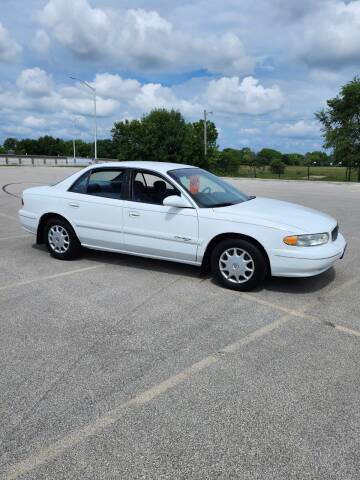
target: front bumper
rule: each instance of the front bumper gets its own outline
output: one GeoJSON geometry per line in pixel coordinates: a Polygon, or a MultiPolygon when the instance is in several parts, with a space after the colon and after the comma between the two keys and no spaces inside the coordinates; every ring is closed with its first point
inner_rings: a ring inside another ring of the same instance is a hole
{"type": "Polygon", "coordinates": [[[347,245],[343,236],[339,233],[337,240],[333,242],[329,241],[326,245],[311,247],[298,247],[282,249],[273,249],[270,255],[271,272],[273,276],[301,277],[305,277],[317,275],[329,269],[339,259],[343,257],[347,245]]]}

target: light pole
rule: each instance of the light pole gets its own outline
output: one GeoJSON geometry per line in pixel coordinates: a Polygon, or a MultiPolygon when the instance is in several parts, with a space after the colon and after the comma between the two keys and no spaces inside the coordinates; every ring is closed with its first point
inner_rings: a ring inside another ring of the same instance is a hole
{"type": "Polygon", "coordinates": [[[91,86],[89,83],[83,80],[73,76],[68,77],[73,80],[79,81],[91,90],[93,94],[94,104],[94,157],[95,163],[97,160],[97,103],[96,88],[91,86]]]}
{"type": "Polygon", "coordinates": [[[207,112],[205,109],[204,111],[204,151],[205,161],[207,158],[207,117],[208,115],[214,113],[212,112],[207,112]]]}

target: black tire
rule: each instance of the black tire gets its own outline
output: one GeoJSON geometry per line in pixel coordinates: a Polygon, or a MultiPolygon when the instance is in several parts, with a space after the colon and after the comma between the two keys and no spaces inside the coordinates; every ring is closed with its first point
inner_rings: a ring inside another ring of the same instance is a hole
{"type": "Polygon", "coordinates": [[[62,260],[71,260],[77,258],[81,252],[81,245],[71,225],[65,220],[59,217],[54,217],[47,222],[44,229],[44,238],[48,251],[54,258],[62,260]],[[58,236],[55,234],[58,233],[58,236]]]}
{"type": "Polygon", "coordinates": [[[263,283],[267,272],[267,263],[263,253],[256,245],[248,241],[234,237],[220,242],[214,249],[211,256],[211,267],[213,277],[222,285],[227,288],[239,291],[250,291],[263,283]]]}

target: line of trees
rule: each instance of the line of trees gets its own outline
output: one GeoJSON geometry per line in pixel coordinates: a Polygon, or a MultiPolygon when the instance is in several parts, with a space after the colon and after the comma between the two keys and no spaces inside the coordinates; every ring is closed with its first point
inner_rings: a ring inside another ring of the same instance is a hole
{"type": "MultiPolygon", "coordinates": [[[[11,153],[19,155],[34,155],[57,156],[62,156],[73,157],[73,140],[65,140],[47,135],[37,138],[39,139],[29,139],[27,138],[19,140],[15,138],[7,138],[0,148],[0,153],[11,153]]],[[[98,140],[98,146],[99,158],[116,158],[116,152],[114,151],[111,139],[107,139],[103,140],[98,140]]],[[[76,152],[76,156],[88,158],[92,157],[94,153],[94,144],[85,142],[76,138],[75,142],[76,152]]]]}
{"type": "MultiPolygon", "coordinates": [[[[137,160],[142,159],[189,164],[207,168],[219,174],[237,175],[242,164],[252,166],[255,170],[269,167],[273,173],[283,173],[287,165],[303,165],[320,166],[341,164],[345,158],[341,155],[328,155],[322,151],[314,151],[306,154],[292,153],[284,154],[280,151],[268,148],[255,152],[248,148],[237,149],[229,148],[220,151],[217,144],[218,134],[215,124],[209,120],[207,124],[207,155],[205,159],[204,150],[204,121],[186,122],[180,112],[174,110],[156,109],[138,120],[126,120],[114,123],[111,139],[98,140],[98,157],[125,160],[137,160]]],[[[17,154],[63,156],[71,157],[73,153],[73,141],[48,136],[44,136],[37,139],[22,139],[8,138],[0,148],[0,152],[17,154]]],[[[93,157],[93,143],[88,143],[81,140],[76,140],[76,156],[81,157],[93,157]]]]}

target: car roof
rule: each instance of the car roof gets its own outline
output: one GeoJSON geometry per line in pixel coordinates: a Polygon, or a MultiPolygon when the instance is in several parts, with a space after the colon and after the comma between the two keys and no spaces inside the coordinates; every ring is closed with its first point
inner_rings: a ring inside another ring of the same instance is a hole
{"type": "MultiPolygon", "coordinates": [[[[175,163],[162,162],[144,161],[120,161],[118,162],[109,162],[96,164],[96,167],[125,167],[139,169],[144,169],[153,170],[160,173],[166,173],[171,170],[186,168],[197,168],[197,167],[190,165],[181,164],[175,163]]],[[[90,167],[94,168],[95,164],[90,167]]]]}

